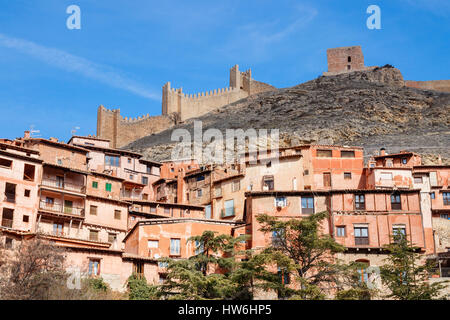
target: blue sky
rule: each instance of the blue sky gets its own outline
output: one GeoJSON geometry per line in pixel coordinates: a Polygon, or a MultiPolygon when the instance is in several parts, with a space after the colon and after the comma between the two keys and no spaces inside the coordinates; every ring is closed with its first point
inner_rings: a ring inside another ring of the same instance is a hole
{"type": "Polygon", "coordinates": [[[326,48],[362,44],[366,65],[382,65],[389,63],[400,69],[405,79],[416,80],[450,79],[450,1],[433,0],[345,1],[301,1],[229,0],[217,1],[73,0],[69,1],[61,0],[0,0],[0,138],[19,138],[32,124],[46,138],[52,136],[68,141],[72,128],[79,126],[78,135],[96,134],[96,110],[101,103],[108,108],[120,108],[122,116],[135,117],[145,114],[158,115],[161,111],[161,87],[167,81],[171,81],[173,87],[183,87],[183,92],[192,93],[228,86],[229,68],[238,63],[241,70],[251,68],[255,80],[267,82],[277,87],[289,87],[314,78],[326,70],[326,48]],[[70,30],[66,28],[67,8],[71,3],[81,7],[81,30],[70,30]],[[370,30],[366,27],[367,7],[376,3],[381,9],[381,30],[370,30]]]}

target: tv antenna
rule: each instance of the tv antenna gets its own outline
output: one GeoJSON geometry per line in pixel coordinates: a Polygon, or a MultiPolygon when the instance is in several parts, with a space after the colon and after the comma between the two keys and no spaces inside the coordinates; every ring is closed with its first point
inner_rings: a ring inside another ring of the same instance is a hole
{"type": "Polygon", "coordinates": [[[36,138],[41,137],[40,130],[36,130],[34,129],[35,125],[33,124],[31,125],[30,126],[30,137],[32,138],[36,138]]]}
{"type": "Polygon", "coordinates": [[[73,127],[71,131],[71,135],[73,136],[77,133],[75,132],[81,128],[78,126],[74,127],[73,127]]]}

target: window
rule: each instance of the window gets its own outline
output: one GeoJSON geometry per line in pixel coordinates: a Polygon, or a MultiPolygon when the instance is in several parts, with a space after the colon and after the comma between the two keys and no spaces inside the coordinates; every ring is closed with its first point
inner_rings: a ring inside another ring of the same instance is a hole
{"type": "Polygon", "coordinates": [[[312,197],[303,197],[301,198],[302,210],[302,214],[310,214],[314,213],[314,198],[312,197]]]}
{"type": "Polygon", "coordinates": [[[435,199],[435,192],[431,192],[430,195],[431,199],[435,199]]]}
{"type": "Polygon", "coordinates": [[[112,166],[117,167],[121,166],[119,165],[120,161],[120,157],[119,156],[115,156],[105,155],[105,166],[112,166]]]}
{"type": "Polygon", "coordinates": [[[98,187],[98,182],[97,181],[93,181],[92,184],[92,188],[97,189],[98,187]]]}
{"type": "Polygon", "coordinates": [[[352,151],[346,150],[341,150],[341,158],[354,158],[355,156],[355,151],[351,150],[352,151]]]}
{"type": "Polygon", "coordinates": [[[119,210],[114,210],[114,217],[116,220],[120,220],[121,218],[121,211],[119,210]]]}
{"type": "Polygon", "coordinates": [[[53,225],[53,235],[55,235],[59,236],[63,235],[63,233],[64,227],[62,223],[60,223],[54,222],[53,225]]]}
{"type": "Polygon", "coordinates": [[[33,165],[25,164],[24,167],[24,173],[23,180],[28,181],[34,181],[35,173],[35,166],[33,165]]]}
{"type": "Polygon", "coordinates": [[[309,170],[307,169],[305,170],[304,171],[304,175],[309,175],[309,170]]]}
{"type": "Polygon", "coordinates": [[[8,249],[12,249],[13,247],[13,239],[11,238],[6,237],[5,240],[5,248],[8,249]]]}
{"type": "Polygon", "coordinates": [[[149,182],[148,177],[143,176],[142,179],[142,184],[147,185],[148,185],[148,180],[149,182]]]}
{"type": "Polygon", "coordinates": [[[97,209],[98,207],[94,205],[90,205],[90,215],[97,215],[97,209]]]}
{"type": "Polygon", "coordinates": [[[96,276],[100,275],[100,260],[98,259],[89,259],[89,272],[88,270],[89,276],[96,276]]]}
{"type": "Polygon", "coordinates": [[[406,158],[402,158],[401,162],[402,160],[402,164],[407,164],[407,159],[406,158]]]}
{"type": "Polygon", "coordinates": [[[89,240],[94,241],[98,241],[99,237],[98,238],[99,234],[99,231],[95,230],[89,230],[89,240]]]}
{"type": "Polygon", "coordinates": [[[24,192],[24,196],[26,197],[30,197],[30,190],[29,189],[25,189],[24,192]]]}
{"type": "Polygon", "coordinates": [[[127,160],[130,165],[131,163],[131,158],[128,158],[127,160]]]}
{"type": "Polygon", "coordinates": [[[5,192],[6,202],[15,203],[16,191],[16,184],[6,183],[5,188],[5,192]]]}
{"type": "Polygon", "coordinates": [[[13,227],[13,222],[14,210],[12,209],[7,208],[3,208],[1,225],[2,227],[11,228],[13,227]]]}
{"type": "Polygon", "coordinates": [[[108,242],[111,243],[115,243],[117,239],[117,234],[113,233],[108,233],[108,242]]]}
{"type": "Polygon", "coordinates": [[[424,182],[423,181],[422,176],[414,176],[414,183],[420,184],[424,182]]]}
{"type": "Polygon", "coordinates": [[[401,210],[401,199],[400,194],[392,194],[391,197],[391,206],[392,210],[401,210]]]}
{"type": "Polygon", "coordinates": [[[292,187],[294,191],[297,190],[297,179],[294,177],[292,180],[292,187]]]}
{"type": "Polygon", "coordinates": [[[344,179],[348,180],[352,178],[352,176],[351,172],[344,172],[344,179]]]}
{"type": "Polygon", "coordinates": [[[346,227],[344,226],[337,226],[336,229],[336,236],[339,237],[345,237],[346,235],[346,227]]]}
{"type": "Polygon", "coordinates": [[[351,65],[347,65],[347,70],[351,70],[351,65]]]}
{"type": "Polygon", "coordinates": [[[164,213],[166,214],[170,214],[170,208],[169,207],[165,207],[164,209],[164,213]]]}
{"type": "Polygon", "coordinates": [[[58,188],[64,188],[64,176],[56,176],[56,184],[58,188]]]}
{"type": "Polygon", "coordinates": [[[450,192],[443,192],[443,204],[446,205],[450,205],[450,192]]]}
{"type": "Polygon", "coordinates": [[[394,225],[393,228],[393,234],[394,242],[399,242],[402,238],[406,237],[406,226],[404,225],[394,225]]]}
{"type": "Polygon", "coordinates": [[[133,273],[139,276],[140,277],[144,275],[144,263],[142,262],[133,262],[133,273]]]}
{"type": "Polygon", "coordinates": [[[280,230],[276,230],[272,231],[272,246],[275,247],[280,247],[283,243],[284,233],[282,229],[278,229],[280,230]]]}
{"type": "Polygon", "coordinates": [[[273,175],[269,175],[271,176],[264,176],[263,179],[263,191],[267,191],[274,190],[274,179],[273,175]]]}
{"type": "Polygon", "coordinates": [[[348,56],[348,62],[351,62],[351,56],[348,56]]]}
{"type": "Polygon", "coordinates": [[[329,173],[323,173],[323,186],[326,187],[331,187],[331,173],[327,172],[329,173]]]}
{"type": "Polygon", "coordinates": [[[148,200],[148,194],[144,193],[142,196],[142,200],[148,200]]]}
{"type": "Polygon", "coordinates": [[[28,215],[24,215],[23,218],[23,222],[28,223],[29,221],[29,216],[28,215]]]}
{"type": "Polygon", "coordinates": [[[222,188],[220,187],[216,187],[215,190],[215,196],[217,197],[221,197],[222,195],[222,188]]]}
{"type": "Polygon", "coordinates": [[[234,181],[232,184],[232,192],[235,192],[240,190],[240,181],[238,180],[239,181],[234,181]]]}
{"type": "Polygon", "coordinates": [[[332,157],[332,150],[317,150],[317,157],[332,157]]]}
{"type": "Polygon", "coordinates": [[[157,240],[148,240],[148,248],[158,248],[159,246],[159,241],[157,240]]]}
{"type": "Polygon", "coordinates": [[[369,244],[368,231],[368,227],[366,226],[354,226],[354,233],[355,241],[355,245],[367,245],[369,244]]]}
{"type": "Polygon", "coordinates": [[[210,219],[212,218],[211,215],[211,205],[206,205],[205,208],[205,217],[206,219],[210,219]]]}
{"type": "Polygon", "coordinates": [[[157,212],[156,211],[156,207],[155,206],[151,206],[150,208],[150,212],[153,213],[157,212]]]}
{"type": "Polygon", "coordinates": [[[59,165],[63,165],[62,159],[57,159],[57,164],[59,165]]]}
{"type": "Polygon", "coordinates": [[[449,219],[449,214],[440,214],[440,218],[445,219],[449,219]]]}
{"type": "Polygon", "coordinates": [[[73,202],[69,200],[65,200],[64,203],[64,213],[71,214],[73,210],[73,202]]]}
{"type": "Polygon", "coordinates": [[[266,163],[266,167],[271,167],[271,161],[269,161],[266,163]]]}
{"type": "Polygon", "coordinates": [[[112,186],[112,184],[110,183],[106,183],[105,186],[105,190],[109,192],[111,192],[112,186]]]}
{"type": "Polygon", "coordinates": [[[436,186],[438,185],[437,176],[437,172],[433,171],[429,173],[430,183],[431,186],[436,186]]]}
{"type": "Polygon", "coordinates": [[[195,255],[198,255],[203,253],[204,251],[204,243],[197,240],[195,242],[195,255]]]}
{"type": "Polygon", "coordinates": [[[356,260],[355,262],[359,263],[361,265],[357,270],[359,274],[359,282],[365,282],[367,283],[369,279],[368,278],[368,273],[369,261],[365,260],[356,260]]]}
{"type": "Polygon", "coordinates": [[[48,197],[46,197],[45,203],[50,206],[52,206],[54,203],[54,198],[48,197]]]}
{"type": "Polygon", "coordinates": [[[225,201],[225,208],[223,216],[226,217],[233,216],[235,215],[234,200],[233,199],[225,201]]]}
{"type": "Polygon", "coordinates": [[[151,174],[151,169],[152,167],[148,165],[146,167],[146,173],[151,174]]]}
{"type": "Polygon", "coordinates": [[[205,180],[205,176],[203,175],[199,175],[201,176],[197,176],[196,181],[201,181],[205,180]]]}
{"type": "Polygon", "coordinates": [[[173,172],[174,172],[174,168],[170,168],[170,171],[173,172]]]}
{"type": "Polygon", "coordinates": [[[132,174],[130,174],[129,177],[130,180],[133,180],[134,179],[134,175],[132,174]]]}
{"type": "Polygon", "coordinates": [[[12,168],[12,160],[1,158],[0,159],[0,166],[3,167],[10,169],[12,168]]]}
{"type": "Polygon", "coordinates": [[[202,195],[202,189],[198,189],[197,192],[197,197],[201,197],[202,195]]]}
{"type": "Polygon", "coordinates": [[[288,271],[286,269],[282,268],[278,268],[278,273],[277,271],[279,282],[279,283],[284,284],[290,284],[290,275],[288,271]]]}
{"type": "Polygon", "coordinates": [[[170,241],[170,255],[174,255],[179,256],[180,254],[180,239],[173,239],[173,237],[170,241]]]}
{"type": "Polygon", "coordinates": [[[286,197],[276,197],[275,200],[275,205],[276,207],[280,207],[282,208],[287,206],[287,201],[286,197]]]}
{"type": "Polygon", "coordinates": [[[358,195],[355,195],[355,209],[358,210],[365,210],[365,196],[362,194],[358,195]]]}

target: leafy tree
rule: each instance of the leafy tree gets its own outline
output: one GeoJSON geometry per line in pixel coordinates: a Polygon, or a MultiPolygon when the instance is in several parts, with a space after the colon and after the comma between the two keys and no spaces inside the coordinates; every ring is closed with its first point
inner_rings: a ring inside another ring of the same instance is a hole
{"type": "Polygon", "coordinates": [[[136,274],[132,274],[128,279],[127,283],[128,287],[129,294],[128,295],[130,300],[149,300],[156,299],[156,290],[155,286],[148,285],[146,278],[142,276],[136,274]]]}
{"type": "Polygon", "coordinates": [[[441,290],[446,287],[446,282],[436,283],[430,283],[429,278],[432,273],[433,263],[429,261],[423,263],[423,257],[417,251],[418,248],[413,246],[404,236],[398,235],[393,236],[394,241],[385,247],[390,253],[385,260],[386,263],[380,267],[382,283],[389,289],[390,293],[385,297],[400,300],[428,300],[438,298],[441,294],[441,290]]]}
{"type": "Polygon", "coordinates": [[[235,238],[229,235],[220,235],[216,236],[214,231],[205,231],[202,235],[189,238],[188,241],[195,244],[197,254],[187,259],[162,259],[162,263],[167,263],[167,274],[165,282],[158,289],[158,295],[172,299],[232,299],[238,290],[238,284],[234,283],[230,276],[236,269],[238,265],[235,258],[239,243],[245,237],[239,237],[235,238]]]}
{"type": "Polygon", "coordinates": [[[303,299],[322,299],[325,297],[324,288],[336,288],[339,282],[339,278],[340,272],[346,268],[333,258],[333,254],[344,251],[344,247],[336,242],[331,236],[320,232],[320,223],[328,216],[328,212],[324,211],[300,219],[280,220],[266,214],[257,217],[257,221],[262,224],[261,231],[276,235],[270,247],[266,248],[263,252],[274,257],[274,261],[280,267],[292,271],[302,288],[296,292],[296,297],[303,299]],[[288,258],[288,263],[279,259],[280,254],[288,258]]]}

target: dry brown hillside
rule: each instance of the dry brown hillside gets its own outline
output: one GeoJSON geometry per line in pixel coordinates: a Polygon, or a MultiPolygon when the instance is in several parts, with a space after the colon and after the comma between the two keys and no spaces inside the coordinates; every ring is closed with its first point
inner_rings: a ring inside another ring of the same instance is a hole
{"type": "MultiPolygon", "coordinates": [[[[324,76],[296,86],[263,93],[246,98],[197,118],[203,122],[203,129],[217,128],[223,131],[228,128],[256,128],[279,128],[281,139],[280,147],[305,143],[336,144],[364,146],[366,154],[372,154],[384,146],[390,153],[406,149],[424,154],[424,164],[436,162],[439,153],[445,163],[450,163],[450,93],[416,89],[404,86],[403,78],[399,70],[389,65],[369,71],[355,72],[333,76],[324,76]]],[[[147,157],[154,160],[169,159],[174,144],[171,140],[172,128],[140,139],[125,147],[143,153],[147,157]]],[[[173,128],[187,128],[192,132],[194,118],[173,128]]]]}

